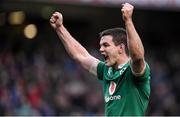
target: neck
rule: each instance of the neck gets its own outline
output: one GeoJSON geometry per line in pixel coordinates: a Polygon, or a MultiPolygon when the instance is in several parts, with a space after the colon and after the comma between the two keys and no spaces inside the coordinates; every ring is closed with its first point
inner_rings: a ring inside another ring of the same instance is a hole
{"type": "Polygon", "coordinates": [[[127,56],[123,57],[120,57],[116,65],[115,64],[115,69],[118,69],[119,65],[125,64],[131,59],[127,56]]]}

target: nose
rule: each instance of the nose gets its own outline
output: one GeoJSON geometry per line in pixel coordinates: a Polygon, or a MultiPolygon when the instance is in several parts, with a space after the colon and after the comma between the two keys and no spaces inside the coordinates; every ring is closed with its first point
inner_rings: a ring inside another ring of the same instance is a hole
{"type": "Polygon", "coordinates": [[[104,48],[101,46],[99,50],[100,52],[104,52],[104,48]]]}

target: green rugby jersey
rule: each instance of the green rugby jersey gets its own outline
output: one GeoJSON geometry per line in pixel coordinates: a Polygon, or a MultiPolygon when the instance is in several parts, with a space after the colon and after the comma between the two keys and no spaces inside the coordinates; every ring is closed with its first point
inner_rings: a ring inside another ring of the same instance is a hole
{"type": "Polygon", "coordinates": [[[108,116],[142,116],[144,115],[148,105],[150,93],[150,69],[147,63],[146,62],[146,67],[145,72],[142,76],[138,77],[134,76],[131,70],[129,63],[125,64],[122,68],[118,70],[115,70],[111,67],[107,67],[104,62],[100,62],[98,65],[97,70],[98,79],[102,80],[103,82],[103,90],[105,102],[105,115],[108,116]]]}

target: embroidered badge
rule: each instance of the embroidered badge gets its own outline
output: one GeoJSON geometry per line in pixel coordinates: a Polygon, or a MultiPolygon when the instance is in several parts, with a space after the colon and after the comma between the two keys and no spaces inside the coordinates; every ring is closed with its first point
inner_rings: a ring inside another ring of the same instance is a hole
{"type": "Polygon", "coordinates": [[[110,83],[109,90],[109,94],[112,95],[113,95],[113,94],[115,91],[116,87],[116,83],[112,81],[110,83]]]}

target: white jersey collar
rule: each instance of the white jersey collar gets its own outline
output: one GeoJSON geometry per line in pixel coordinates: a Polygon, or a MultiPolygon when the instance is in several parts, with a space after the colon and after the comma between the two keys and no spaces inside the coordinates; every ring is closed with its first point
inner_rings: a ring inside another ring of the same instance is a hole
{"type": "Polygon", "coordinates": [[[128,62],[118,65],[118,69],[120,69],[128,62]]]}

